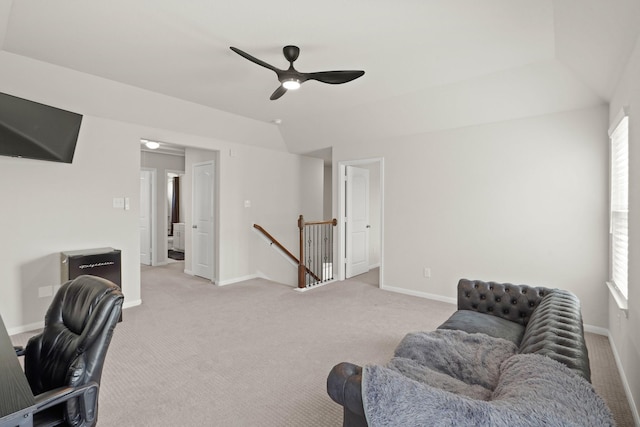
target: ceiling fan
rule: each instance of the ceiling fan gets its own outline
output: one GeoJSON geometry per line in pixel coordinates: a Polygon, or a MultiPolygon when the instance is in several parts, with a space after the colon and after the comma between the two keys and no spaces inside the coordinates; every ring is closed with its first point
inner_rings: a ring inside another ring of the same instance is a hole
{"type": "Polygon", "coordinates": [[[263,67],[270,69],[276,73],[281,84],[270,96],[271,101],[279,98],[289,90],[294,90],[299,88],[302,83],[308,80],[314,80],[330,84],[342,84],[356,79],[364,75],[364,71],[355,70],[327,71],[304,73],[295,70],[293,63],[299,56],[300,49],[296,46],[288,45],[283,48],[283,55],[290,64],[288,70],[282,70],[267,63],[235,47],[230,47],[231,50],[243,57],[263,67]]]}

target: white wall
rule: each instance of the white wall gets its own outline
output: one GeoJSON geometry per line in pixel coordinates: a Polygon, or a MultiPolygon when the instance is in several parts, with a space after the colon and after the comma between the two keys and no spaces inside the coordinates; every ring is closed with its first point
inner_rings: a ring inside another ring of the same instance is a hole
{"type": "MultiPolygon", "coordinates": [[[[139,234],[140,138],[170,141],[194,148],[220,151],[220,253],[219,278],[223,281],[233,281],[265,271],[276,280],[295,270],[253,233],[250,222],[261,222],[284,235],[291,225],[295,231],[297,215],[301,212],[300,187],[302,170],[300,157],[284,152],[284,145],[276,127],[81,73],[0,51],[0,91],[82,114],[84,118],[74,162],[70,165],[0,157],[0,190],[12,203],[2,203],[1,217],[5,226],[5,244],[0,249],[3,265],[0,271],[0,313],[11,334],[41,325],[51,297],[37,298],[39,287],[59,285],[60,280],[59,251],[109,246],[121,249],[123,254],[122,279],[126,305],[140,303],[139,234]],[[113,197],[131,197],[131,209],[127,211],[112,209],[113,197]],[[245,211],[242,202],[250,198],[259,209],[245,211]],[[264,251],[274,258],[267,266],[257,252],[264,251]]],[[[317,197],[323,198],[320,188],[317,197]]]]}
{"type": "Polygon", "coordinates": [[[640,212],[640,83],[638,77],[640,73],[640,38],[633,53],[629,60],[623,77],[618,85],[610,105],[609,113],[611,122],[623,107],[629,107],[629,153],[630,157],[629,172],[630,176],[629,199],[629,267],[628,318],[620,311],[612,297],[609,298],[609,311],[608,326],[613,347],[627,382],[626,386],[632,396],[637,425],[640,424],[638,413],[640,406],[640,333],[640,270],[640,216],[636,213],[640,212]]]}
{"type": "Polygon", "coordinates": [[[599,327],[607,326],[606,290],[603,285],[607,275],[607,109],[603,106],[588,109],[411,136],[389,140],[366,140],[333,147],[334,165],[339,161],[383,157],[385,163],[384,286],[400,288],[407,292],[455,299],[457,282],[461,277],[563,288],[576,293],[582,302],[585,323],[599,327]],[[431,267],[431,279],[423,277],[423,267],[431,267]]]}
{"type": "Polygon", "coordinates": [[[312,157],[302,156],[300,166],[300,185],[301,213],[304,217],[306,221],[320,221],[326,219],[323,215],[324,195],[324,163],[322,159],[312,157]]]}
{"type": "Polygon", "coordinates": [[[133,123],[149,127],[144,138],[162,141],[163,132],[155,129],[167,129],[185,134],[206,136],[226,141],[282,151],[287,150],[277,125],[261,122],[175,98],[126,85],[110,80],[79,72],[0,50],[0,74],[2,91],[17,96],[44,103],[48,99],[55,99],[57,107],[90,115],[133,123]]]}
{"type": "MultiPolygon", "coordinates": [[[[298,236],[297,219],[299,214],[314,217],[322,212],[322,160],[299,156],[277,151],[218,142],[211,142],[208,147],[216,152],[187,147],[185,161],[186,172],[184,184],[187,189],[191,187],[191,168],[194,163],[215,160],[217,164],[218,193],[215,199],[218,207],[217,249],[219,260],[214,277],[215,282],[223,285],[257,276],[265,277],[295,287],[297,280],[297,269],[253,230],[253,224],[261,225],[297,257],[298,251],[298,236]],[[251,207],[245,207],[245,202],[249,202],[251,207]]],[[[191,214],[186,214],[186,243],[188,249],[191,245],[191,214]]],[[[189,250],[185,254],[185,270],[190,271],[192,262],[189,250]]],[[[187,208],[191,205],[191,192],[186,190],[184,201],[187,208]]]]}
{"type": "Polygon", "coordinates": [[[333,176],[332,171],[332,167],[330,164],[324,166],[324,170],[323,199],[323,219],[328,220],[333,218],[332,199],[333,201],[333,189],[332,180],[333,176]]]}
{"type": "Polygon", "coordinates": [[[8,329],[13,333],[21,328],[41,324],[52,297],[38,298],[38,288],[60,285],[60,252],[103,247],[113,247],[122,251],[122,286],[127,306],[140,302],[139,273],[139,176],[140,165],[139,137],[134,126],[89,116],[84,116],[73,163],[65,164],[41,161],[0,157],[0,193],[3,197],[2,214],[4,244],[0,246],[0,257],[3,266],[0,270],[0,312],[8,329]],[[130,197],[131,209],[127,211],[113,208],[113,197],[130,197]]]}

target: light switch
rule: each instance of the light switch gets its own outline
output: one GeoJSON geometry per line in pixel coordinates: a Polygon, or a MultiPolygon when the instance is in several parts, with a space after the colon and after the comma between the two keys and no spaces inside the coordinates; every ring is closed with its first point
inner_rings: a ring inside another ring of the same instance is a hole
{"type": "Polygon", "coordinates": [[[244,207],[246,208],[250,208],[251,206],[251,201],[249,200],[245,200],[244,203],[244,207]]]}
{"type": "Polygon", "coordinates": [[[130,210],[130,198],[128,197],[127,196],[124,200],[124,209],[126,210],[130,210]]]}

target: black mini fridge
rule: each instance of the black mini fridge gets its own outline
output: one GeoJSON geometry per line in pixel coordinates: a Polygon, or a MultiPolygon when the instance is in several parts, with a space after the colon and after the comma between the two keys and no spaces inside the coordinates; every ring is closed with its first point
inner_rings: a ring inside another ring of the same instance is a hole
{"type": "Polygon", "coordinates": [[[121,250],[108,247],[106,248],[100,248],[61,252],[61,284],[73,279],[81,275],[93,275],[107,279],[114,283],[121,288],[121,250]]]}

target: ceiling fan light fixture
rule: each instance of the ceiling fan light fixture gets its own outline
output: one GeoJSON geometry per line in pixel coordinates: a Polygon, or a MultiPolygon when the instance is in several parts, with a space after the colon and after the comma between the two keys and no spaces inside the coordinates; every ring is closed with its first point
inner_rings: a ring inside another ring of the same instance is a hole
{"type": "Polygon", "coordinates": [[[282,85],[285,89],[290,90],[296,90],[300,88],[301,84],[299,80],[295,79],[291,79],[283,81],[282,85]]]}

